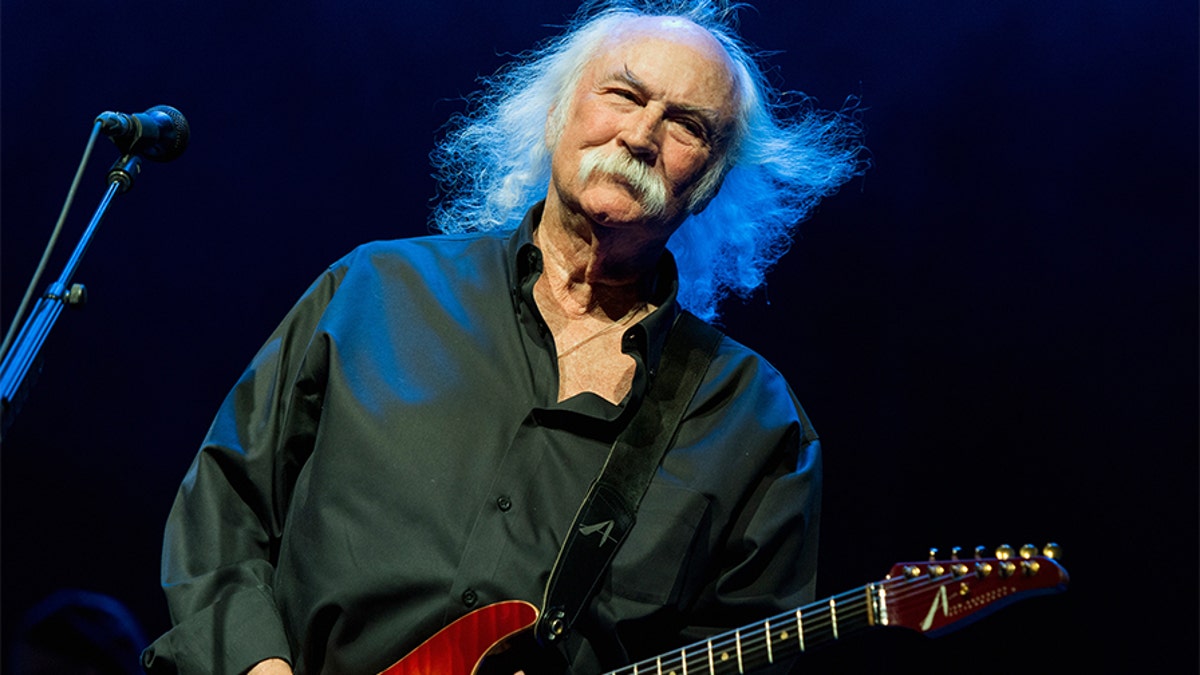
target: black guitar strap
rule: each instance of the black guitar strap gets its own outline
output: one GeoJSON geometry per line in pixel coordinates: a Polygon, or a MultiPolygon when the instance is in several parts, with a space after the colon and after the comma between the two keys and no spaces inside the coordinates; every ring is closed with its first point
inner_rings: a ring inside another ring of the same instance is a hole
{"type": "Polygon", "coordinates": [[[634,524],[636,511],[666,451],[671,445],[686,407],[695,394],[721,338],[721,333],[688,312],[681,310],[668,336],[657,375],[651,383],[639,408],[611,448],[602,471],[589,490],[563,543],[548,582],[536,631],[537,639],[545,645],[566,636],[595,590],[604,572],[634,524]]]}

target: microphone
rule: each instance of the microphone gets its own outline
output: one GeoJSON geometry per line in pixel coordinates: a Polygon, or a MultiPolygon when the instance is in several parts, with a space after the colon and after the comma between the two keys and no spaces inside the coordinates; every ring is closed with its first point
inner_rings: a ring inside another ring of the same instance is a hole
{"type": "Polygon", "coordinates": [[[95,121],[101,124],[101,132],[110,138],[122,153],[127,155],[136,154],[156,162],[166,162],[179,157],[187,147],[190,133],[188,124],[181,112],[171,106],[157,105],[143,113],[129,114],[107,111],[98,115],[95,121]]]}

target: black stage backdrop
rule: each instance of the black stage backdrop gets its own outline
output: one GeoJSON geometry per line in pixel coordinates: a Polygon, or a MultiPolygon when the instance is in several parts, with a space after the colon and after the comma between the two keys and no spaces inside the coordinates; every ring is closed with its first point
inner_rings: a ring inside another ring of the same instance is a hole
{"type": "MultiPolygon", "coordinates": [[[[742,19],[748,40],[774,51],[772,79],[837,109],[849,95],[860,98],[875,168],[820,207],[757,298],[728,308],[725,324],[732,335],[762,352],[787,375],[825,440],[827,490],[821,552],[823,596],[878,579],[897,561],[922,558],[928,547],[1058,542],[1073,583],[1066,594],[1021,602],[957,633],[931,640],[893,630],[852,639],[801,661],[805,672],[859,672],[878,667],[987,673],[1026,669],[1123,673],[1162,668],[1176,658],[1197,665],[1197,7],[1189,2],[1096,0],[762,2],[742,19]]],[[[7,326],[45,244],[97,112],[175,105],[192,123],[192,146],[175,163],[148,165],[133,190],[116,201],[75,279],[91,291],[87,308],[65,313],[46,344],[46,368],[3,445],[3,634],[7,642],[22,612],[57,587],[78,587],[111,594],[130,606],[152,636],[168,627],[157,581],[161,531],[173,494],[221,398],[277,321],[323,267],[363,241],[423,234],[433,187],[426,159],[438,129],[484,73],[557,30],[574,2],[244,2],[4,0],[2,20],[3,324],[7,326]]],[[[115,150],[106,140],[97,147],[50,275],[54,277],[100,197],[115,150]]]]}

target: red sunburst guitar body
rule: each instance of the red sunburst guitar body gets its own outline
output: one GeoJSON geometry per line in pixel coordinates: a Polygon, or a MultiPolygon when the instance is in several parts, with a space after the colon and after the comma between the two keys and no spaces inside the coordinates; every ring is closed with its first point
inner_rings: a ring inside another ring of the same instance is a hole
{"type": "Polygon", "coordinates": [[[399,661],[380,673],[380,675],[472,675],[478,667],[483,657],[513,635],[533,626],[539,611],[529,602],[512,600],[489,605],[469,613],[444,628],[399,661]]]}

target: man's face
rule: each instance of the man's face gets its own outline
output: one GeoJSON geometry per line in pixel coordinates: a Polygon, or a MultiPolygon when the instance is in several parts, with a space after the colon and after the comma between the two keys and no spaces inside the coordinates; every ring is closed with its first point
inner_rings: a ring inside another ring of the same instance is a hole
{"type": "Polygon", "coordinates": [[[551,198],[558,197],[569,210],[579,211],[594,222],[607,226],[640,228],[647,234],[664,241],[685,217],[696,184],[719,159],[720,139],[726,135],[734,115],[734,87],[724,51],[706,32],[685,21],[673,19],[645,19],[609,39],[585,68],[575,91],[553,153],[551,198]]]}

